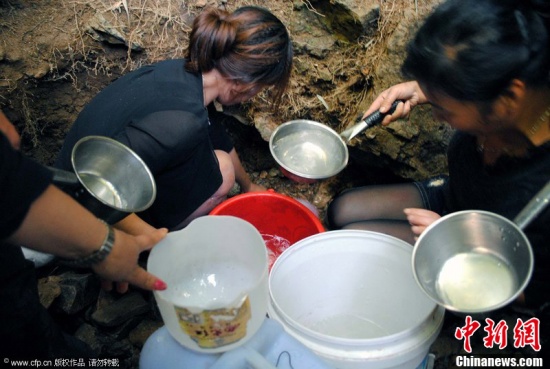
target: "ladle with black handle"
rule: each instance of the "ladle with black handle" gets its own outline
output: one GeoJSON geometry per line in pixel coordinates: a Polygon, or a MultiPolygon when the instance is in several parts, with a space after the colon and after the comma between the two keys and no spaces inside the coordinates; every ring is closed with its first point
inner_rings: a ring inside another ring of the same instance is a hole
{"type": "Polygon", "coordinates": [[[377,124],[381,123],[384,117],[393,113],[399,103],[404,102],[401,100],[395,100],[388,111],[382,114],[379,110],[371,114],[364,119],[359,122],[355,124],[351,127],[343,131],[340,135],[345,142],[347,143],[353,138],[365,130],[377,124]]]}

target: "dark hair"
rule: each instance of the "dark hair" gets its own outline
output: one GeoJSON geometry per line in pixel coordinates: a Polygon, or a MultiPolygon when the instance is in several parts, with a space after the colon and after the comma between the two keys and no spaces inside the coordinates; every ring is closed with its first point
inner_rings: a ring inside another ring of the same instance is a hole
{"type": "Polygon", "coordinates": [[[402,68],[405,76],[416,80],[428,89],[443,93],[452,98],[465,101],[492,102],[506,90],[512,80],[518,78],[531,87],[541,87],[549,84],[549,38],[547,26],[549,4],[548,0],[448,0],[436,8],[421,27],[408,48],[408,54],[402,68]]]}
{"type": "Polygon", "coordinates": [[[224,77],[248,84],[256,84],[266,86],[274,86],[275,101],[279,101],[288,85],[292,69],[292,62],[293,54],[291,41],[287,30],[281,21],[269,11],[259,7],[248,6],[239,8],[232,13],[213,8],[204,11],[195,18],[190,36],[188,52],[186,58],[186,70],[193,72],[207,72],[216,68],[224,77]]]}

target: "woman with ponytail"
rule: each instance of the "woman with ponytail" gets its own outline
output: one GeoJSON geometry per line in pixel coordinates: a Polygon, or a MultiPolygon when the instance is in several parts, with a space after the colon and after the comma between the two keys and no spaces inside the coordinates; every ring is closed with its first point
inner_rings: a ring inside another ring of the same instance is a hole
{"type": "MultiPolygon", "coordinates": [[[[490,0],[448,0],[441,4],[427,18],[410,44],[402,69],[409,81],[391,87],[380,94],[366,112],[387,111],[395,100],[402,100],[395,111],[384,119],[383,125],[405,116],[418,104],[431,104],[435,119],[445,121],[456,130],[448,149],[448,175],[421,182],[357,188],[346,191],[334,199],[327,212],[328,221],[333,229],[362,229],[386,233],[414,244],[415,238],[430,224],[441,216],[457,211],[478,209],[497,213],[512,220],[550,179],[550,90],[549,81],[550,63],[548,1],[490,0]]],[[[525,293],[525,304],[536,309],[547,309],[550,301],[547,276],[550,268],[550,207],[548,207],[524,230],[535,251],[534,275],[525,293]]]]}
{"type": "Polygon", "coordinates": [[[117,226],[127,231],[150,226],[168,228],[172,230],[182,228],[195,218],[206,214],[223,200],[237,181],[243,192],[266,190],[252,182],[242,166],[229,135],[219,123],[220,113],[208,108],[216,101],[223,105],[239,104],[257,95],[261,90],[269,88],[274,102],[278,102],[287,87],[291,73],[293,52],[290,37],[283,23],[266,9],[258,7],[242,7],[231,13],[217,9],[207,9],[195,18],[185,59],[169,60],[146,66],[125,75],[100,92],[81,112],[68,134],[55,166],[71,170],[70,156],[72,148],[79,139],[88,135],[101,135],[113,138],[127,145],[139,155],[151,169],[157,185],[157,199],[146,212],[126,217],[117,226]]]}

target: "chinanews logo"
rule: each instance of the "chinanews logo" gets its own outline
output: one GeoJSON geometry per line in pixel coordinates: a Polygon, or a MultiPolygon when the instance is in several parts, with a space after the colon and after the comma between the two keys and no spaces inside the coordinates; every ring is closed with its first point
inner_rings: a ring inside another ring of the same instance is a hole
{"type": "MultiPolygon", "coordinates": [[[[502,350],[511,345],[517,349],[530,347],[537,352],[541,351],[540,336],[540,320],[536,318],[532,318],[525,321],[518,318],[513,328],[513,342],[508,342],[508,332],[509,328],[506,321],[502,320],[497,323],[489,318],[485,318],[484,334],[483,343],[486,348],[491,348],[495,347],[502,350]]],[[[543,358],[484,357],[468,356],[463,355],[456,357],[456,367],[543,367],[543,358]]],[[[472,353],[471,339],[482,325],[479,321],[475,320],[470,316],[466,316],[465,325],[461,327],[457,327],[454,334],[455,338],[463,341],[463,347],[465,352],[472,353]]]]}

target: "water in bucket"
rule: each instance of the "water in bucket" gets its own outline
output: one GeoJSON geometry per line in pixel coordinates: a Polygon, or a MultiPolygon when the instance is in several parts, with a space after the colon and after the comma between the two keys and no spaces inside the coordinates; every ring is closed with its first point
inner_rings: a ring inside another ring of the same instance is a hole
{"type": "Polygon", "coordinates": [[[269,266],[270,271],[278,256],[287,249],[291,245],[290,241],[283,237],[275,235],[265,234],[261,233],[262,237],[264,241],[268,252],[269,266]]]}
{"type": "Polygon", "coordinates": [[[246,296],[243,292],[251,289],[254,285],[254,274],[244,265],[240,265],[227,261],[220,261],[213,263],[204,263],[201,265],[193,265],[181,273],[181,281],[176,283],[170,290],[166,297],[170,299],[175,304],[181,306],[207,306],[211,309],[229,306],[237,299],[242,298],[246,296]]]}
{"type": "Polygon", "coordinates": [[[242,345],[258,330],[266,316],[268,298],[267,275],[267,253],[261,235],[250,223],[232,216],[205,216],[195,220],[182,230],[171,232],[153,248],[148,260],[148,270],[167,282],[168,288],[164,291],[155,291],[154,294],[165,325],[172,336],[181,344],[189,349],[201,352],[214,353],[227,351],[242,345]]]}
{"type": "Polygon", "coordinates": [[[316,234],[298,242],[284,252],[274,264],[269,279],[270,292],[269,317],[282,323],[285,329],[316,354],[338,369],[401,369],[428,368],[426,359],[431,345],[441,330],[445,310],[427,297],[415,282],[412,271],[411,259],[412,247],[404,241],[379,233],[356,230],[341,230],[316,234]]]}

